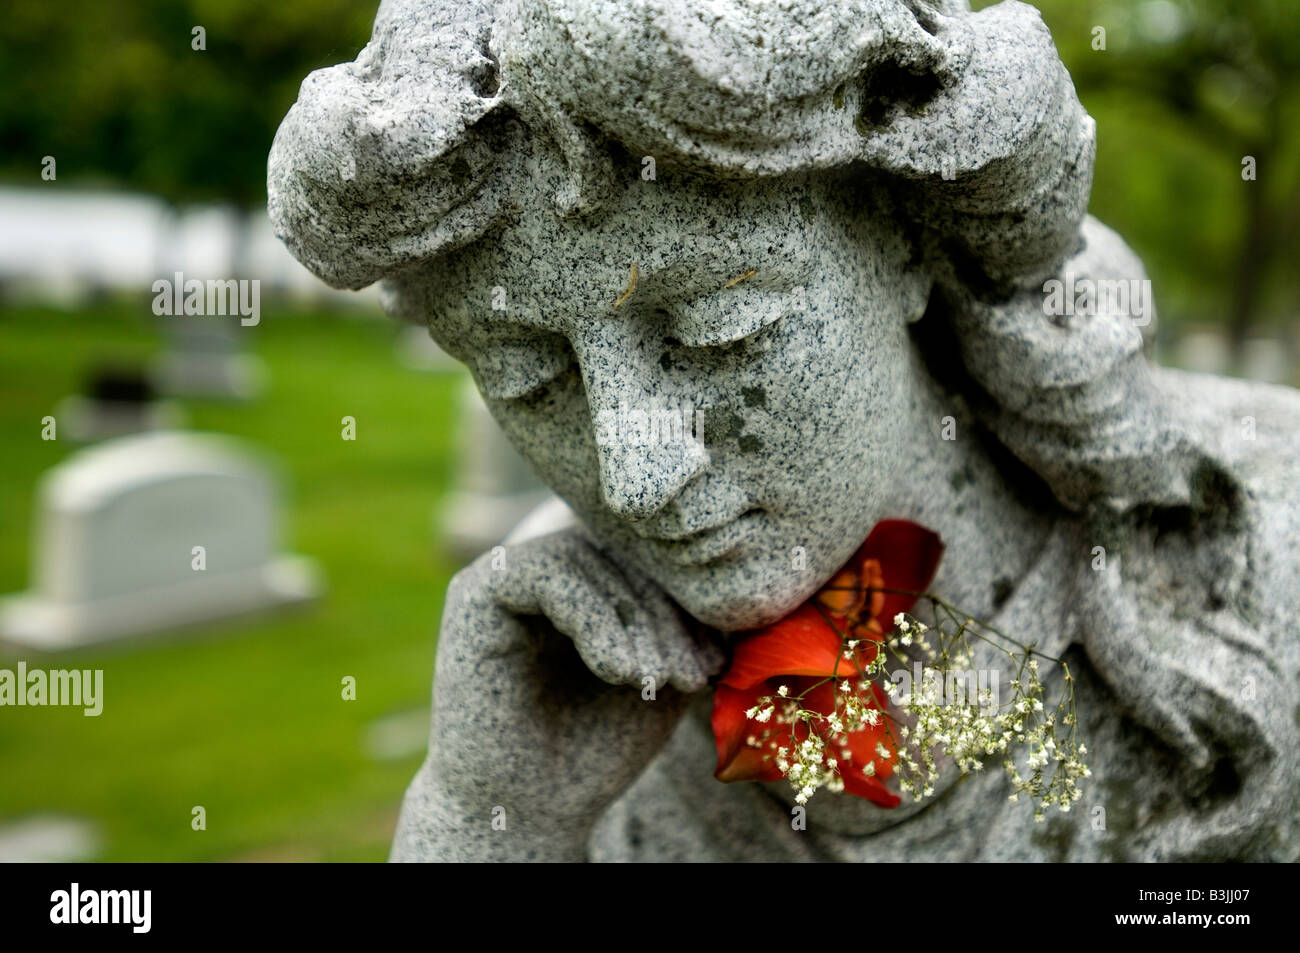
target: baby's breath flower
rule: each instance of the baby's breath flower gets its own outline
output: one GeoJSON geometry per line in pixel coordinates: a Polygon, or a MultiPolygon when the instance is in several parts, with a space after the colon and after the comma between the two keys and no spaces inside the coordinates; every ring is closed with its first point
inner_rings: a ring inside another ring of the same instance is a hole
{"type": "MultiPolygon", "coordinates": [[[[902,612],[893,617],[897,634],[886,642],[895,659],[905,657],[904,648],[927,659],[918,685],[911,682],[907,691],[884,669],[889,654],[877,645],[869,652],[857,652],[862,640],[843,638],[832,711],[805,709],[802,695],[791,699],[788,685],[776,688],[782,709],[775,717],[780,727],[746,739],[751,747],[769,746],[766,755],[795,789],[795,803],[806,804],[818,789],[843,792],[845,770],[860,770],[865,777],[892,774],[904,796],[920,799],[934,796],[942,762],[951,761],[960,775],[983,771],[986,759],[999,754],[1011,789],[1007,800],[1015,804],[1023,795],[1034,804],[1034,821],[1044,822],[1046,810],[1054,806],[1064,814],[1081,796],[1077,782],[1092,775],[1082,758],[1088,749],[1075,741],[1073,679],[1064,663],[1065,696],[1056,710],[1045,709],[1037,659],[1032,648],[1002,649],[1007,638],[958,613],[948,613],[955,622],[938,624],[934,630],[937,647],[925,636],[930,627],[902,612]],[[980,641],[1000,647],[1007,657],[1007,670],[1017,673],[1011,680],[1011,698],[1002,704],[996,686],[972,688],[965,678],[976,669],[969,630],[980,630],[980,641]],[[852,762],[852,737],[862,731],[873,731],[874,753],[864,764],[852,762]],[[877,708],[877,687],[897,708],[894,716],[877,708]],[[771,735],[785,730],[791,742],[779,747],[771,735]]],[[[760,697],[746,715],[760,724],[768,724],[776,711],[772,697],[760,697]]],[[[932,599],[937,610],[944,604],[932,599]]]]}

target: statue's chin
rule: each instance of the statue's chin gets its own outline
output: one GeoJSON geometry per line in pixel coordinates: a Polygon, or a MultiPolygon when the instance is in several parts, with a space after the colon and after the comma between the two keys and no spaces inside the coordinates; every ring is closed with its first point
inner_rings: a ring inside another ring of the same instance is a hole
{"type": "Polygon", "coordinates": [[[811,596],[813,589],[779,587],[769,584],[761,587],[728,585],[727,581],[714,577],[704,582],[683,582],[677,579],[660,581],[664,587],[683,609],[700,622],[724,632],[737,632],[761,628],[777,621],[793,611],[811,596]]]}

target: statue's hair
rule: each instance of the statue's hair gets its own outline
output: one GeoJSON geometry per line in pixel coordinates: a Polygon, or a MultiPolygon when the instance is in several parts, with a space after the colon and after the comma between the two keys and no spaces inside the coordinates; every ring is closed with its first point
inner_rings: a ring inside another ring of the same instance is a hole
{"type": "MultiPolygon", "coordinates": [[[[277,232],[301,262],[332,286],[354,288],[403,274],[482,237],[514,214],[517,192],[539,181],[524,170],[529,156],[543,155],[563,170],[551,201],[558,216],[592,216],[617,189],[613,149],[706,176],[734,180],[857,167],[868,177],[885,177],[935,289],[931,311],[917,328],[955,341],[967,402],[997,439],[1045,482],[1062,506],[1104,524],[1147,507],[1202,515],[1213,522],[1212,543],[1229,554],[1215,583],[1233,598],[1247,589],[1248,545],[1240,482],[1159,392],[1144,352],[1156,322],[1115,307],[1068,319],[1044,313],[1044,282],[1050,279],[1145,280],[1140,261],[1115,234],[1087,216],[1096,134],[1036,9],[1010,0],[973,14],[964,0],[722,0],[725,8],[680,0],[383,0],[370,42],[354,62],[312,73],[277,135],[269,166],[270,213],[277,232]]],[[[1275,757],[1275,732],[1239,710],[1227,715],[1213,669],[1187,664],[1178,646],[1137,645],[1116,611],[1096,613],[1084,645],[1130,712],[1199,770],[1208,764],[1208,746],[1195,727],[1235,718],[1244,733],[1227,745],[1245,760],[1275,757]],[[1158,697],[1173,685],[1186,693],[1179,703],[1158,697]]]]}
{"type": "Polygon", "coordinates": [[[921,248],[986,421],[1002,442],[1044,478],[1066,508],[1197,505],[1210,462],[1194,436],[1161,411],[1142,351],[1155,322],[1113,309],[1070,323],[1043,314],[1043,283],[1050,278],[1145,280],[1141,264],[1114,234],[1086,216],[1095,146],[1094,129],[1035,9],[1009,1],[972,15],[963,0],[800,0],[779,4],[729,0],[726,18],[685,0],[384,0],[372,40],[354,62],[311,73],[276,139],[269,170],[270,212],[278,234],[306,266],[335,287],[360,288],[477,240],[517,209],[514,193],[538,180],[523,168],[529,154],[548,156],[562,167],[561,186],[551,198],[559,216],[592,216],[618,188],[610,145],[706,176],[735,180],[850,167],[892,180],[892,191],[921,248]]]}

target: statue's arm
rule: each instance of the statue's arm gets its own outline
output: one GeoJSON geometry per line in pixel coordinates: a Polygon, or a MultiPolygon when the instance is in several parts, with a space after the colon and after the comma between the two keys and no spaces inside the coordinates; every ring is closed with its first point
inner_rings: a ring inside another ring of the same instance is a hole
{"type": "Polygon", "coordinates": [[[680,720],[688,692],[701,691],[723,660],[718,647],[687,628],[676,606],[651,583],[619,569],[577,532],[570,530],[519,544],[480,559],[457,575],[449,588],[439,641],[429,753],[405,797],[392,852],[393,860],[585,860],[588,835],[603,812],[624,791],[660,749],[680,720]]]}
{"type": "Polygon", "coordinates": [[[431,752],[408,788],[402,806],[390,856],[391,862],[472,862],[527,861],[578,862],[587,860],[587,843],[594,820],[588,823],[581,819],[540,824],[525,824],[501,810],[495,818],[492,810],[505,806],[490,804],[491,798],[456,797],[438,777],[437,757],[431,752]],[[493,821],[506,824],[503,829],[494,829],[493,821]]]}

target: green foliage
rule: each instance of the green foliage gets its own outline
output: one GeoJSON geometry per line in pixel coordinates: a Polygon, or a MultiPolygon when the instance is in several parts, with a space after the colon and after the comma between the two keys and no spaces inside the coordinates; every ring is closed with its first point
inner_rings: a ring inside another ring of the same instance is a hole
{"type": "Polygon", "coordinates": [[[1293,318],[1300,307],[1300,277],[1294,265],[1300,257],[1300,37],[1295,0],[1133,0],[1124,3],[1041,0],[1038,4],[1085,105],[1098,122],[1098,156],[1091,211],[1123,234],[1144,259],[1154,281],[1162,323],[1187,319],[1226,323],[1238,343],[1254,324],[1293,318]],[[1257,180],[1243,181],[1243,158],[1254,157],[1257,180]],[[1097,49],[1097,27],[1105,29],[1105,49],[1097,49]]]}
{"type": "Polygon", "coordinates": [[[264,204],[266,159],[276,127],[295,98],[302,78],[313,69],[353,58],[368,36],[376,4],[344,0],[294,0],[284,3],[246,0],[75,0],[9,0],[0,34],[0,62],[5,81],[0,87],[0,171],[11,181],[38,184],[42,156],[55,156],[60,180],[101,180],[159,194],[175,202],[222,199],[249,206],[264,204]],[[206,50],[192,50],[194,26],[206,30],[206,50]]]}

